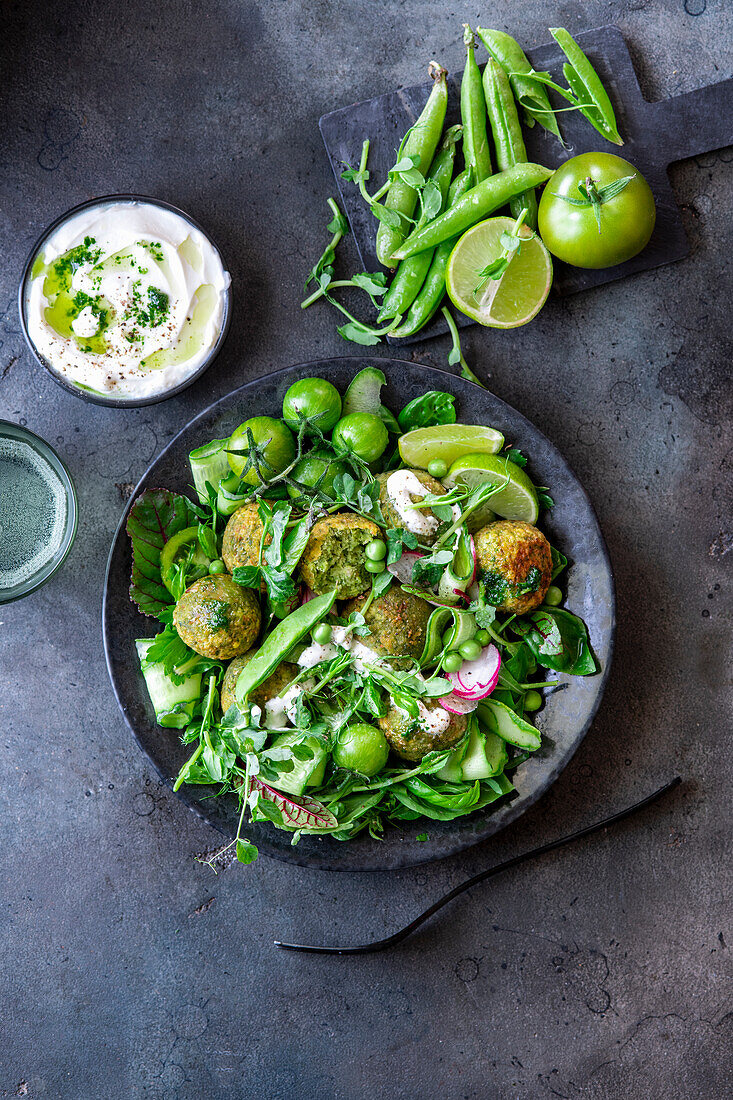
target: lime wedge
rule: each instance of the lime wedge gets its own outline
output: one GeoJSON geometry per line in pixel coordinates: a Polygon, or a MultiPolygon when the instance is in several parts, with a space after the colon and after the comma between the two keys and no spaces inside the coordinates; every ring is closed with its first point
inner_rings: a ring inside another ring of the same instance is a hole
{"type": "Polygon", "coordinates": [[[432,459],[442,459],[449,466],[463,455],[476,453],[495,454],[500,451],[504,444],[504,436],[496,430],[488,427],[460,424],[447,424],[415,429],[402,435],[399,440],[399,450],[402,460],[409,466],[426,469],[432,459]]]}
{"type": "Polygon", "coordinates": [[[462,456],[453,463],[448,473],[441,481],[449,489],[460,484],[471,489],[487,484],[502,486],[486,503],[487,507],[501,517],[510,520],[521,520],[535,525],[539,514],[538,498],[533,484],[522,468],[504,456],[477,453],[462,456]]]}
{"type": "Polygon", "coordinates": [[[461,237],[451,253],[446,272],[446,284],[449,297],[458,309],[484,326],[507,329],[523,326],[538,313],[547,299],[552,281],[553,272],[550,254],[538,236],[525,226],[520,229],[521,247],[509,254],[507,267],[499,279],[491,279],[482,274],[489,265],[504,256],[501,234],[511,231],[515,223],[509,217],[497,217],[480,222],[461,237]]]}

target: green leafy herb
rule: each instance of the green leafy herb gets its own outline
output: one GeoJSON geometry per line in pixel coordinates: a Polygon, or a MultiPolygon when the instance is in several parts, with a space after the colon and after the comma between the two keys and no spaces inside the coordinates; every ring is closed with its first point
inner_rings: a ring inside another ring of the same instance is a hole
{"type": "Polygon", "coordinates": [[[187,498],[164,489],[147,490],[135,501],[128,515],[126,530],[131,540],[133,557],[130,596],[144,614],[158,617],[165,607],[172,603],[172,596],[162,581],[160,570],[160,553],[167,540],[184,528],[192,525],[194,515],[191,503],[187,498]]]}
{"type": "Polygon", "coordinates": [[[575,675],[591,675],[597,671],[597,665],[589,645],[587,628],[581,619],[568,611],[557,608],[543,608],[533,613],[528,619],[518,619],[512,625],[512,630],[521,635],[540,663],[545,667],[575,675]]]}
{"type": "Polygon", "coordinates": [[[409,402],[397,416],[399,426],[403,432],[429,426],[456,423],[455,399],[453,395],[442,391],[431,390],[409,402]]]}

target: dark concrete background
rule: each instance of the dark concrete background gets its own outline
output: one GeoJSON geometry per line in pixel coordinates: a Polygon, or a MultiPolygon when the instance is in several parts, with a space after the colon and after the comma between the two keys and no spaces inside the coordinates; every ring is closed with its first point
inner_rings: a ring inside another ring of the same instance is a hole
{"type": "MultiPolygon", "coordinates": [[[[215,874],[193,858],[221,842],[159,783],[123,724],[108,683],[100,642],[100,599],[107,549],[126,495],[151,458],[194,413],[245,380],[294,361],[348,352],[327,309],[298,310],[303,275],[323,247],[331,178],[316,125],[320,113],[420,78],[428,57],[461,67],[460,23],[468,18],[507,28],[528,45],[546,41],[549,22],[576,30],[615,21],[631,46],[647,95],[657,98],[722,79],[733,19],[723,0],[613,0],[607,3],[505,3],[484,9],[410,0],[310,0],[67,4],[17,0],[2,5],[0,413],[45,436],[68,461],[80,494],[81,524],[74,552],[52,585],[0,613],[0,899],[0,1095],[82,1100],[160,1100],[320,1098],[718,1098],[731,1094],[729,933],[730,709],[722,690],[731,680],[724,609],[733,533],[725,508],[731,497],[730,280],[730,149],[678,165],[671,175],[693,248],[689,260],[548,306],[530,327],[511,333],[469,330],[467,356],[496,392],[538,423],[568,457],[594,501],[615,563],[619,600],[618,651],[606,699],[584,746],[550,793],[511,830],[457,859],[400,873],[343,876],[261,861],[215,874]],[[227,346],[210,372],[184,395],[149,409],[122,411],[87,405],[60,390],[26,352],[14,299],[22,261],[35,236],[58,213],[89,196],[124,189],[158,195],[190,211],[219,239],[235,283],[235,316],[227,346]],[[469,873],[631,802],[677,772],[686,778],[685,789],[634,821],[475,890],[412,941],[388,955],[343,960],[278,954],[273,937],[339,941],[383,936],[469,873]]],[[[415,358],[444,366],[447,344],[443,339],[415,347],[415,358]]]]}

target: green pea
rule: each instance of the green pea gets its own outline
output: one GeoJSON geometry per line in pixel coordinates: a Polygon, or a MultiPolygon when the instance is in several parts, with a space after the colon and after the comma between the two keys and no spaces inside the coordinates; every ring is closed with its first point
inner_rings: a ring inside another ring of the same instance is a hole
{"type": "Polygon", "coordinates": [[[443,666],[446,672],[453,673],[457,673],[461,668],[463,664],[463,659],[460,653],[461,652],[453,651],[447,654],[443,662],[443,666]]]}
{"type": "Polygon", "coordinates": [[[491,634],[485,629],[481,628],[474,634],[474,639],[482,648],[491,643],[491,634]]]}
{"type": "Polygon", "coordinates": [[[445,476],[449,470],[447,464],[443,459],[437,458],[430,461],[428,465],[428,471],[431,476],[439,479],[445,476]]]}
{"type": "Polygon", "coordinates": [[[386,567],[384,560],[376,561],[366,558],[364,565],[367,572],[374,574],[382,573],[386,567]]]}
{"type": "Polygon", "coordinates": [[[376,539],[366,545],[365,554],[367,559],[373,561],[380,561],[384,559],[386,555],[387,549],[385,542],[380,539],[376,539]]]}
{"type": "Polygon", "coordinates": [[[220,559],[216,559],[211,561],[209,565],[209,574],[213,575],[222,574],[225,572],[225,566],[224,562],[220,559]]]}
{"type": "Polygon", "coordinates": [[[538,710],[542,706],[543,700],[539,692],[534,690],[529,690],[524,697],[524,710],[528,712],[533,712],[538,710]]]}
{"type": "Polygon", "coordinates": [[[312,632],[312,635],[314,642],[320,645],[326,645],[331,641],[332,635],[332,628],[328,623],[322,622],[315,626],[312,632]]]}
{"type": "Polygon", "coordinates": [[[459,647],[459,653],[465,660],[470,661],[478,659],[481,654],[481,645],[473,639],[469,639],[461,644],[459,647]]]}
{"type": "Polygon", "coordinates": [[[544,598],[544,603],[550,606],[557,606],[561,604],[563,597],[562,590],[556,586],[550,586],[547,591],[544,598]]]}

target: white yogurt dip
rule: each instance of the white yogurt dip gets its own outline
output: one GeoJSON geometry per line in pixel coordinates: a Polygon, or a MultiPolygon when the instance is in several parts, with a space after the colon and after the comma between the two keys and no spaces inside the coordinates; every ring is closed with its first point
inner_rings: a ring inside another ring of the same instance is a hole
{"type": "Polygon", "coordinates": [[[197,228],[176,212],[145,201],[115,201],[85,208],[56,228],[46,240],[33,264],[26,300],[26,321],[30,340],[52,369],[73,384],[110,398],[133,399],[162,395],[191,377],[208,357],[222,330],[230,277],[213,245],[197,228]]]}
{"type": "MultiPolygon", "coordinates": [[[[399,518],[402,527],[418,536],[429,537],[438,530],[439,521],[429,509],[421,509],[414,506],[415,500],[425,498],[432,490],[423,485],[412,470],[399,470],[390,474],[386,482],[386,493],[391,504],[399,518]]],[[[451,509],[455,520],[460,516],[460,508],[452,504],[451,509]]]]}

